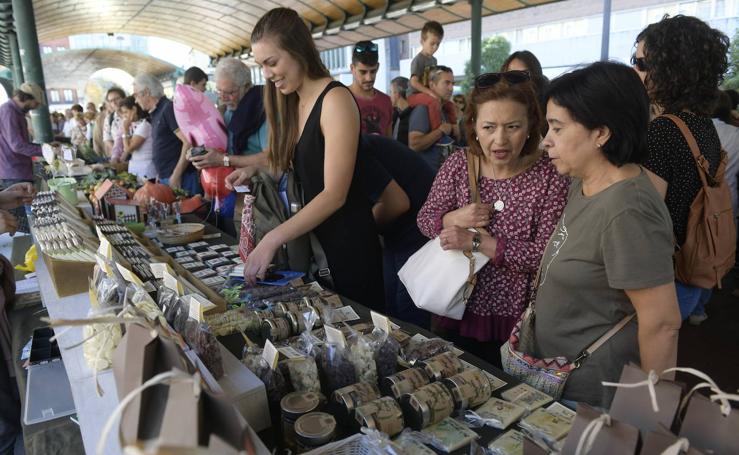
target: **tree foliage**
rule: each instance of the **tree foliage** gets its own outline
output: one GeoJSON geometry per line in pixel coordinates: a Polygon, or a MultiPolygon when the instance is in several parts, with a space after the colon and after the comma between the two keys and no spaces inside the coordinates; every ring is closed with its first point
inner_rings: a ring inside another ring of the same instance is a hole
{"type": "Polygon", "coordinates": [[[732,40],[729,52],[729,69],[726,75],[722,88],[727,89],[739,89],[739,31],[737,31],[732,40]]]}
{"type": "MultiPolygon", "coordinates": [[[[502,35],[483,39],[481,49],[481,74],[488,72],[498,72],[501,66],[510,54],[511,45],[502,35]]],[[[467,61],[465,65],[465,76],[461,86],[463,93],[469,93],[474,84],[474,77],[471,67],[471,62],[467,61]]]]}

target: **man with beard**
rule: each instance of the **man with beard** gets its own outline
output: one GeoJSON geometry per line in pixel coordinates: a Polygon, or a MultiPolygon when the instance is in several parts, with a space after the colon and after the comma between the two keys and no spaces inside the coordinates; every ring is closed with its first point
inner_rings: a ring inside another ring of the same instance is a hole
{"type": "Polygon", "coordinates": [[[352,58],[352,63],[350,67],[353,77],[353,82],[350,89],[358,105],[360,111],[362,134],[378,134],[388,137],[392,137],[393,106],[389,96],[374,88],[374,85],[379,67],[378,45],[370,41],[359,41],[354,48],[352,58]]]}
{"type": "Polygon", "coordinates": [[[0,187],[5,188],[16,183],[24,181],[33,182],[33,168],[32,157],[42,155],[42,150],[40,145],[30,142],[26,120],[26,114],[32,110],[38,108],[45,103],[44,91],[36,83],[26,82],[14,91],[12,98],[0,106],[0,187]]]}

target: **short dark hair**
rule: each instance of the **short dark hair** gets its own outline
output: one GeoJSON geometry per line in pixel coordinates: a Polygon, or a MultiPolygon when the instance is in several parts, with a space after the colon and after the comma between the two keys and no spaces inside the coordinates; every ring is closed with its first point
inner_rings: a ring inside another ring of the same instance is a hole
{"type": "Polygon", "coordinates": [[[424,24],[421,30],[421,38],[425,40],[429,33],[435,34],[437,37],[442,38],[444,37],[444,31],[442,26],[439,22],[435,21],[429,21],[424,24]]]}
{"type": "Polygon", "coordinates": [[[110,93],[117,93],[121,98],[125,98],[126,97],[126,93],[125,92],[122,88],[116,86],[109,88],[107,92],[105,98],[107,102],[107,98],[110,93]]]}
{"type": "Polygon", "coordinates": [[[406,98],[406,96],[409,84],[409,79],[402,76],[398,76],[391,80],[391,85],[395,86],[399,93],[402,98],[406,98]]]}
{"type": "Polygon", "coordinates": [[[83,107],[79,104],[74,104],[71,108],[72,111],[80,112],[81,114],[84,110],[83,107]]]}
{"type": "Polygon", "coordinates": [[[609,162],[619,167],[628,163],[643,163],[647,157],[647,132],[649,121],[649,100],[644,86],[636,72],[631,68],[623,64],[614,62],[598,62],[562,75],[552,81],[545,95],[546,100],[565,108],[573,119],[589,130],[593,130],[600,127],[607,127],[611,134],[609,139],[600,149],[609,162]]]}
{"type": "Polygon", "coordinates": [[[16,88],[13,92],[13,97],[17,98],[20,102],[25,102],[33,100],[35,100],[34,96],[28,93],[22,91],[16,88]]]}
{"type": "Polygon", "coordinates": [[[138,119],[140,120],[144,119],[148,119],[149,115],[146,111],[141,108],[135,100],[135,96],[129,96],[121,100],[120,107],[124,107],[131,110],[136,110],[138,119]]]}
{"type": "Polygon", "coordinates": [[[677,15],[649,25],[637,36],[636,43],[644,41],[644,56],[646,67],[645,85],[652,101],[664,109],[665,113],[677,113],[684,110],[689,110],[699,115],[710,116],[715,101],[716,89],[722,80],[728,66],[728,58],[729,38],[723,33],[695,17],[681,15],[677,15]]]}
{"type": "Polygon", "coordinates": [[[731,112],[733,109],[731,97],[727,91],[718,90],[716,101],[713,112],[712,117],[718,119],[727,124],[731,122],[731,112]]]}
{"type": "Polygon", "coordinates": [[[203,70],[196,66],[192,66],[185,71],[184,76],[184,84],[188,85],[191,83],[198,83],[204,80],[208,81],[208,76],[203,70]]]}
{"type": "Polygon", "coordinates": [[[739,104],[739,92],[736,91],[738,90],[729,89],[731,90],[724,90],[724,91],[730,99],[731,101],[731,108],[732,110],[736,109],[739,104]]]}
{"type": "Polygon", "coordinates": [[[356,65],[358,62],[368,66],[373,66],[379,64],[379,55],[377,50],[377,45],[371,41],[365,41],[360,41],[355,44],[352,54],[352,64],[356,65]],[[369,48],[375,48],[374,52],[369,48]]]}

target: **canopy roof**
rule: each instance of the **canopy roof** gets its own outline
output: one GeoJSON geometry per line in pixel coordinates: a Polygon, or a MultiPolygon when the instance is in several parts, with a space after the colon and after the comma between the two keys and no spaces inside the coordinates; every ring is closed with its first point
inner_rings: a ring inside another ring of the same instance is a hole
{"type": "MultiPolygon", "coordinates": [[[[376,39],[419,30],[426,21],[435,20],[443,24],[470,19],[471,9],[468,0],[193,0],[33,0],[39,42],[50,41],[72,35],[94,33],[122,33],[161,37],[183,43],[216,58],[227,55],[240,55],[249,51],[251,30],[261,16],[271,8],[282,6],[293,8],[299,12],[311,29],[319,49],[328,49],[345,46],[361,40],[376,39]]],[[[10,65],[11,61],[6,34],[13,31],[12,5],[10,0],[0,0],[0,64],[10,65]]],[[[483,15],[496,14],[559,0],[483,0],[483,15]]]]}

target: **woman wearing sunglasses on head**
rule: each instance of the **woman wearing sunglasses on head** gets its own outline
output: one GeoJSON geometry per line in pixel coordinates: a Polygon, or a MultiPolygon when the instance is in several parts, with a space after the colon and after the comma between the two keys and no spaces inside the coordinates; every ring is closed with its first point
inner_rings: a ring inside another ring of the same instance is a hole
{"type": "MultiPolygon", "coordinates": [[[[636,41],[637,48],[631,63],[645,85],[654,110],[659,114],[674,114],[685,124],[695,138],[698,148],[707,161],[710,176],[715,177],[721,161],[721,143],[711,118],[718,87],[727,68],[728,37],[695,17],[678,15],[650,25],[639,34],[636,41]]],[[[649,156],[643,165],[650,171],[653,182],[664,199],[672,220],[676,247],[683,246],[686,241],[688,219],[691,205],[702,187],[702,181],[688,143],[675,121],[659,115],[650,123],[647,138],[649,156]]],[[[709,300],[712,290],[690,285],[677,280],[676,284],[682,319],[697,325],[707,318],[704,306],[709,300]]]]}
{"type": "Polygon", "coordinates": [[[567,204],[553,236],[544,252],[535,300],[535,352],[529,353],[540,359],[562,356],[573,363],[598,339],[613,330],[612,336],[570,374],[564,389],[564,399],[608,408],[614,389],[602,387],[601,381],[617,381],[625,364],[639,363],[645,371],[653,370],[660,372],[675,365],[680,321],[673,282],[671,225],[667,209],[640,164],[647,158],[646,134],[649,117],[647,96],[636,74],[626,65],[608,62],[599,62],[554,79],[547,93],[547,120],[550,128],[543,143],[559,173],[573,178],[567,204]]]}
{"type": "Polygon", "coordinates": [[[530,281],[539,264],[544,247],[564,207],[569,181],[558,175],[549,158],[539,149],[542,115],[533,85],[527,72],[512,71],[503,73],[490,73],[479,76],[469,97],[465,117],[465,125],[471,156],[479,162],[479,188],[481,203],[472,203],[468,178],[467,156],[464,151],[457,151],[445,161],[436,178],[427,200],[417,217],[420,231],[429,238],[440,236],[442,248],[449,250],[478,250],[491,259],[478,273],[477,283],[460,322],[436,317],[436,329],[460,334],[456,341],[465,348],[493,363],[499,364],[499,347],[508,337],[526,304],[530,281]],[[478,228],[482,233],[474,234],[468,228],[478,228]]]}

